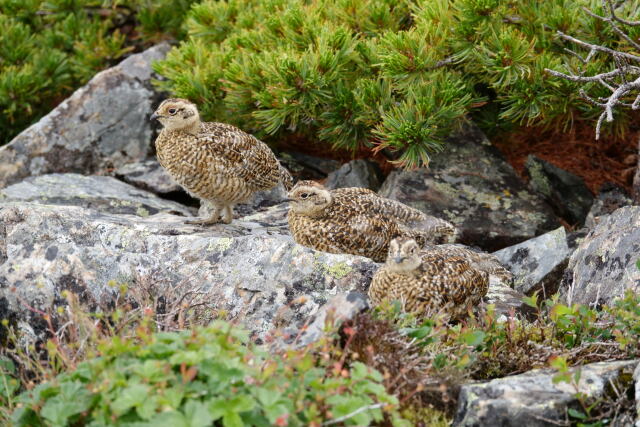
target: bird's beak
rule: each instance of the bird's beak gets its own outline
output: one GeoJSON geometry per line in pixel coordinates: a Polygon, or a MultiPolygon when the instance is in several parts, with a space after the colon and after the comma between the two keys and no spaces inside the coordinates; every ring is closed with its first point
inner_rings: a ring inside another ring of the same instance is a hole
{"type": "Polygon", "coordinates": [[[289,198],[286,198],[282,200],[285,202],[294,202],[297,200],[289,198]]]}
{"type": "Polygon", "coordinates": [[[398,257],[394,257],[394,261],[399,264],[403,262],[406,258],[407,257],[396,256],[398,257]]]}
{"type": "Polygon", "coordinates": [[[150,121],[152,121],[158,119],[159,116],[158,115],[155,111],[150,117],[150,121]]]}

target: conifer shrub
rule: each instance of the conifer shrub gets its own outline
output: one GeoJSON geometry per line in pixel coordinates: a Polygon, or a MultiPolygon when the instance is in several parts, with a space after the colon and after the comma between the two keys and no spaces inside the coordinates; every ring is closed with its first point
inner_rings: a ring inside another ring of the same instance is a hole
{"type": "MultiPolygon", "coordinates": [[[[580,10],[585,5],[597,12],[603,7],[599,0],[551,0],[542,2],[485,0],[326,0],[310,2],[302,0],[204,0],[189,11],[185,23],[188,38],[155,68],[168,79],[158,86],[200,104],[204,118],[235,123],[261,136],[273,135],[273,140],[320,141],[331,147],[354,150],[365,147],[383,150],[400,164],[410,167],[428,163],[430,153],[441,148],[447,135],[470,114],[489,132],[524,126],[569,126],[575,119],[597,117],[597,108],[580,100],[577,83],[550,77],[544,69],[571,70],[582,64],[581,59],[565,50],[571,45],[556,36],[558,30],[597,41],[605,46],[625,44],[608,27],[580,10]]],[[[597,57],[588,65],[594,70],[606,70],[613,59],[597,57]]],[[[638,1],[627,1],[619,16],[633,15],[638,9],[638,1]]],[[[619,119],[617,126],[623,130],[627,122],[619,119]]]]}
{"type": "Polygon", "coordinates": [[[97,72],[120,61],[125,55],[162,39],[180,37],[183,16],[194,0],[50,0],[0,0],[0,144],[6,143],[22,130],[48,112],[74,90],[86,82],[97,72]]]}

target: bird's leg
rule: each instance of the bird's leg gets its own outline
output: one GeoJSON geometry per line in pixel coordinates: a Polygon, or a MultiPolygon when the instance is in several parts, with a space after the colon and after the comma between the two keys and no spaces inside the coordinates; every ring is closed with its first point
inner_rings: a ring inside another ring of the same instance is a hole
{"type": "Polygon", "coordinates": [[[232,222],[233,216],[233,205],[225,205],[222,211],[222,220],[225,224],[229,224],[232,222]]]}
{"type": "Polygon", "coordinates": [[[221,207],[217,204],[212,204],[212,209],[211,214],[208,218],[192,220],[187,220],[185,224],[198,225],[208,225],[215,224],[220,222],[220,217],[221,207]]]}

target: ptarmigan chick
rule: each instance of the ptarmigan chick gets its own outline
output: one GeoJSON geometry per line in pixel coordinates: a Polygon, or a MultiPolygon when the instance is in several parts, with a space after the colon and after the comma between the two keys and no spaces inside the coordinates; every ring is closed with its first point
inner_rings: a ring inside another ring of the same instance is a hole
{"type": "Polygon", "coordinates": [[[455,227],[446,221],[430,216],[396,201],[384,198],[369,189],[352,187],[329,190],[314,181],[299,181],[288,194],[291,204],[288,216],[289,228],[294,238],[299,244],[330,253],[345,253],[365,256],[382,263],[386,258],[390,241],[395,237],[404,236],[411,237],[421,244],[451,241],[455,233],[455,227]]]}
{"type": "Polygon", "coordinates": [[[168,172],[174,180],[195,197],[211,202],[213,209],[210,218],[187,222],[193,224],[212,224],[220,222],[231,223],[233,216],[233,205],[247,201],[255,192],[270,189],[282,182],[288,190],[292,187],[292,178],[288,171],[282,167],[268,146],[254,137],[227,123],[201,122],[197,108],[194,104],[184,99],[173,98],[163,101],[150,118],[159,120],[163,127],[155,143],[159,162],[168,172]]]}
{"type": "Polygon", "coordinates": [[[401,237],[391,241],[386,262],[375,274],[368,292],[372,305],[379,305],[384,301],[400,300],[405,311],[421,315],[430,315],[441,311],[454,319],[462,317],[467,314],[470,308],[477,306],[488,291],[490,274],[511,280],[512,274],[503,267],[493,255],[476,251],[457,245],[428,245],[422,249],[414,239],[401,237]]]}

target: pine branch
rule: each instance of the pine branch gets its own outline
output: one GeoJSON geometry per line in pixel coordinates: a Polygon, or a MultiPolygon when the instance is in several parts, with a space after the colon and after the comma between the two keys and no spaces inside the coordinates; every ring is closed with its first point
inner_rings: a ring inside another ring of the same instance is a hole
{"type": "MultiPolygon", "coordinates": [[[[633,110],[640,110],[640,94],[636,95],[634,102],[630,104],[623,101],[623,98],[640,89],[640,76],[631,81],[627,77],[640,75],[640,67],[629,65],[628,61],[640,62],[640,56],[608,48],[604,46],[586,42],[558,31],[559,37],[589,50],[589,54],[585,60],[578,54],[565,48],[580,60],[587,65],[597,51],[611,56],[616,68],[611,71],[590,76],[577,75],[572,73],[568,74],[546,68],[545,71],[553,76],[578,83],[597,83],[611,92],[610,96],[599,101],[588,95],[584,89],[579,89],[580,96],[589,103],[604,110],[599,116],[596,126],[596,140],[600,138],[602,123],[613,121],[613,111],[616,106],[629,107],[633,110]]],[[[614,6],[611,0],[602,0],[603,11],[607,12],[609,16],[601,16],[584,7],[584,11],[590,16],[608,24],[617,35],[636,49],[640,51],[640,44],[636,42],[618,26],[618,23],[629,25],[636,25],[630,20],[628,24],[616,15],[614,6]]]]}

